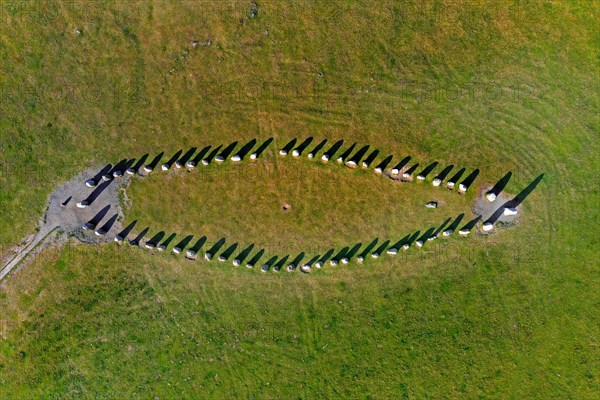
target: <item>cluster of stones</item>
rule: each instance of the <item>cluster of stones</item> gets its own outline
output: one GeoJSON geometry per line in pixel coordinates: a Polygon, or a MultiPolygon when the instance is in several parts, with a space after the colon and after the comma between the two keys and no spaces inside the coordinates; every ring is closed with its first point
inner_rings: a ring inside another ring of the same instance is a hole
{"type": "MultiPolygon", "coordinates": [[[[446,237],[453,235],[455,229],[449,228],[442,230],[442,226],[437,231],[425,234],[420,237],[405,241],[389,247],[385,245],[373,250],[366,249],[355,258],[358,263],[363,263],[369,255],[373,259],[378,259],[384,252],[391,256],[396,255],[401,251],[406,251],[413,245],[417,248],[423,248],[427,242],[435,240],[441,236],[446,237]]],[[[331,266],[344,265],[349,263],[352,257],[344,254],[335,256],[316,256],[310,261],[302,263],[301,258],[286,264],[285,270],[289,272],[299,269],[301,272],[308,273],[314,268],[321,269],[328,261],[331,266]]],[[[166,250],[168,243],[159,243],[149,240],[142,245],[141,240],[137,238],[127,242],[131,245],[142,247],[151,250],[157,249],[160,253],[166,250]]],[[[189,249],[184,252],[186,245],[178,244],[173,247],[171,251],[173,255],[185,254],[185,258],[192,260],[198,260],[199,249],[189,249]]],[[[230,259],[232,255],[227,249],[219,255],[213,254],[219,251],[207,250],[204,254],[204,260],[209,261],[216,260],[223,263],[230,259]]],[[[239,267],[247,257],[251,260],[244,264],[248,268],[254,268],[261,256],[251,257],[249,252],[243,257],[242,253],[232,259],[233,266],[239,267]]],[[[279,262],[268,262],[261,264],[260,272],[266,272],[270,269],[277,273],[284,266],[279,262]]],[[[474,225],[475,219],[459,230],[459,235],[466,236],[470,233],[474,225]]],[[[121,234],[115,236],[114,241],[120,244],[126,242],[127,234],[121,234]]]]}
{"type": "MultiPolygon", "coordinates": [[[[375,158],[367,159],[361,161],[362,155],[357,155],[360,151],[351,156],[352,147],[344,153],[336,158],[336,163],[344,165],[352,169],[357,167],[359,163],[363,169],[368,169],[374,164],[375,158]]],[[[413,168],[404,168],[406,163],[401,162],[389,170],[391,176],[401,176],[403,181],[409,181],[413,179],[413,168]]],[[[375,167],[373,171],[377,174],[382,175],[388,163],[391,161],[392,157],[390,156],[375,167]]],[[[304,151],[302,144],[292,149],[291,155],[297,158],[301,156],[304,151]]],[[[432,186],[437,187],[441,186],[444,178],[438,174],[432,181],[432,186]]],[[[463,183],[458,183],[458,192],[462,194],[466,193],[470,185],[463,183]]],[[[321,161],[325,163],[329,162],[333,155],[326,151],[321,155],[321,161]]],[[[419,173],[416,178],[417,182],[422,182],[426,180],[426,175],[433,171],[431,170],[426,173],[419,173]]],[[[446,185],[448,189],[453,190],[456,186],[457,182],[452,180],[448,180],[446,185]]],[[[313,150],[306,155],[310,159],[314,159],[318,154],[318,150],[313,150]]],[[[287,156],[289,151],[285,148],[279,150],[279,155],[283,157],[287,156]]],[[[406,157],[406,162],[411,158],[406,157]]]]}

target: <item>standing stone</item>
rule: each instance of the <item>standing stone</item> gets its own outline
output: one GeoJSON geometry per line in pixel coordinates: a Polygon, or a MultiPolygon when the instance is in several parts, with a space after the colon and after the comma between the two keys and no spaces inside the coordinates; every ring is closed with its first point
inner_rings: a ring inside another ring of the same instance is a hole
{"type": "Polygon", "coordinates": [[[170,165],[167,163],[163,164],[162,163],[161,169],[164,171],[166,171],[170,169],[170,165]]]}
{"type": "Polygon", "coordinates": [[[358,256],[357,259],[358,262],[361,263],[364,261],[364,257],[361,255],[362,256],[358,256]]]}
{"type": "Polygon", "coordinates": [[[236,258],[236,259],[233,260],[233,265],[237,267],[240,266],[240,260],[236,258]]]}
{"type": "Polygon", "coordinates": [[[424,244],[423,240],[417,240],[415,243],[417,247],[421,248],[421,246],[422,248],[424,244]]]}
{"type": "Polygon", "coordinates": [[[334,259],[330,260],[330,265],[335,266],[339,265],[338,264],[338,261],[334,259]]]}
{"type": "Polygon", "coordinates": [[[164,251],[166,248],[167,247],[163,244],[159,244],[157,247],[157,250],[160,251],[164,251]]]}
{"type": "Polygon", "coordinates": [[[493,227],[493,223],[489,222],[485,222],[483,225],[483,230],[486,231],[490,231],[492,230],[494,226],[493,227]]]}
{"type": "Polygon", "coordinates": [[[314,155],[312,152],[308,154],[308,158],[311,159],[315,158],[314,157],[314,155]]]}
{"type": "Polygon", "coordinates": [[[208,252],[206,252],[205,254],[205,258],[208,262],[209,261],[212,259],[212,253],[208,252]]]}
{"type": "Polygon", "coordinates": [[[516,213],[518,213],[516,208],[505,208],[503,212],[503,215],[508,216],[513,216],[518,214],[516,213]]]}
{"type": "Polygon", "coordinates": [[[129,167],[128,169],[127,167],[126,173],[129,175],[133,175],[135,173],[135,169],[133,167],[129,167]]]}
{"type": "Polygon", "coordinates": [[[438,204],[437,202],[433,201],[429,202],[426,205],[427,208],[433,208],[433,209],[437,208],[438,204]]]}
{"type": "Polygon", "coordinates": [[[191,169],[195,168],[196,164],[194,161],[189,161],[187,162],[186,163],[186,168],[191,169]]]}
{"type": "Polygon", "coordinates": [[[181,248],[176,246],[177,247],[175,247],[172,249],[173,253],[178,254],[180,254],[182,250],[181,248]]]}
{"type": "Polygon", "coordinates": [[[196,252],[193,250],[188,250],[186,253],[186,257],[189,258],[195,258],[196,256],[196,252]]]}
{"type": "Polygon", "coordinates": [[[114,241],[118,243],[119,243],[123,241],[123,239],[120,235],[116,235],[114,238],[114,241]]]}
{"type": "Polygon", "coordinates": [[[83,200],[79,202],[75,205],[79,208],[85,208],[89,206],[89,201],[87,200],[83,200]]]}
{"type": "Polygon", "coordinates": [[[462,229],[459,231],[459,235],[463,236],[467,236],[470,232],[470,230],[468,229],[462,229]]]}
{"type": "Polygon", "coordinates": [[[453,189],[455,185],[455,182],[450,181],[447,183],[447,187],[450,189],[453,189]]]}
{"type": "Polygon", "coordinates": [[[357,165],[355,161],[349,160],[351,161],[346,162],[346,166],[350,168],[355,168],[357,165]]]}
{"type": "Polygon", "coordinates": [[[222,155],[218,155],[215,157],[215,161],[219,163],[224,162],[225,160],[223,156],[222,155]]]}
{"type": "Polygon", "coordinates": [[[257,153],[253,153],[250,155],[250,159],[252,160],[255,160],[257,157],[257,153]]]}
{"type": "Polygon", "coordinates": [[[438,178],[435,178],[432,183],[433,186],[436,187],[440,186],[440,185],[442,182],[442,180],[438,178]]]}
{"type": "Polygon", "coordinates": [[[407,243],[403,245],[402,248],[404,250],[408,250],[410,246],[410,245],[411,244],[407,243]]]}
{"type": "Polygon", "coordinates": [[[491,192],[487,192],[485,196],[488,201],[490,202],[494,202],[496,200],[497,196],[496,194],[490,191],[491,192]]]}
{"type": "Polygon", "coordinates": [[[375,171],[375,173],[381,174],[382,172],[382,168],[380,167],[376,167],[374,171],[375,171]]]}
{"type": "Polygon", "coordinates": [[[292,152],[292,156],[294,157],[298,157],[300,154],[299,150],[295,149],[292,152]]]}
{"type": "Polygon", "coordinates": [[[107,233],[104,229],[100,228],[98,229],[94,232],[96,236],[103,236],[107,233]]]}
{"type": "Polygon", "coordinates": [[[387,254],[391,255],[395,255],[398,254],[398,249],[394,248],[391,248],[387,250],[387,254]]]}
{"type": "Polygon", "coordinates": [[[152,172],[153,170],[153,168],[149,165],[145,165],[143,168],[144,171],[148,173],[152,172]]]}
{"type": "Polygon", "coordinates": [[[371,256],[376,259],[379,258],[380,255],[379,252],[373,252],[371,256]]]}
{"type": "Polygon", "coordinates": [[[396,175],[400,174],[399,173],[399,169],[395,168],[394,168],[391,170],[391,174],[396,175]]]}
{"type": "Polygon", "coordinates": [[[467,188],[466,186],[461,183],[460,185],[459,183],[459,191],[463,193],[466,192],[467,188]]]}
{"type": "Polygon", "coordinates": [[[232,161],[237,162],[241,161],[241,157],[240,156],[236,154],[237,155],[232,156],[231,159],[232,161]]]}
{"type": "Polygon", "coordinates": [[[288,153],[288,151],[284,149],[281,149],[279,152],[280,155],[282,156],[286,156],[288,153]]]}
{"type": "Polygon", "coordinates": [[[409,172],[404,172],[402,175],[403,178],[406,179],[410,178],[411,174],[407,173],[409,172]]]}
{"type": "Polygon", "coordinates": [[[263,273],[268,271],[269,266],[267,264],[263,264],[261,268],[261,272],[263,272],[263,273]]]}
{"type": "Polygon", "coordinates": [[[342,264],[348,264],[349,260],[349,259],[345,257],[341,259],[342,264]]]}
{"type": "Polygon", "coordinates": [[[320,269],[321,268],[323,267],[323,263],[322,261],[318,261],[315,263],[315,267],[320,269]]]}
{"type": "Polygon", "coordinates": [[[451,229],[447,229],[449,230],[446,230],[441,234],[445,237],[447,237],[453,234],[454,231],[451,229]]]}
{"type": "Polygon", "coordinates": [[[293,263],[291,265],[290,263],[287,267],[287,271],[289,272],[293,271],[296,267],[293,263]]]}
{"type": "Polygon", "coordinates": [[[201,162],[204,166],[208,166],[210,163],[211,162],[207,159],[202,159],[201,162]]]}
{"type": "Polygon", "coordinates": [[[417,177],[418,182],[419,181],[423,181],[425,180],[425,176],[421,174],[420,173],[417,177]]]}
{"type": "Polygon", "coordinates": [[[343,157],[340,156],[336,161],[339,163],[343,163],[343,157]]]}
{"type": "Polygon", "coordinates": [[[182,166],[181,161],[177,160],[174,165],[176,167],[174,168],[180,169],[182,166]]]}
{"type": "Polygon", "coordinates": [[[254,266],[254,264],[250,262],[248,262],[247,264],[246,262],[246,267],[249,268],[253,268],[254,266]]]}
{"type": "Polygon", "coordinates": [[[370,164],[366,161],[362,161],[362,165],[361,163],[362,168],[368,168],[370,164]]]}
{"type": "Polygon", "coordinates": [[[113,172],[113,177],[115,178],[119,178],[123,175],[122,171],[118,170],[117,170],[113,172]]]}
{"type": "Polygon", "coordinates": [[[147,242],[145,245],[146,248],[149,249],[153,249],[155,247],[153,243],[151,242],[147,242]]]}
{"type": "Polygon", "coordinates": [[[304,264],[303,266],[302,264],[301,271],[305,273],[309,273],[311,269],[311,266],[308,264],[304,264]]]}
{"type": "Polygon", "coordinates": [[[322,161],[327,162],[329,161],[330,156],[327,154],[323,154],[323,156],[321,158],[322,161]]]}
{"type": "Polygon", "coordinates": [[[106,174],[102,176],[102,180],[105,181],[110,181],[112,178],[112,176],[108,174],[106,174]]]}
{"type": "Polygon", "coordinates": [[[221,256],[218,256],[218,260],[219,262],[223,262],[227,260],[226,259],[223,255],[219,255],[221,256]]]}
{"type": "Polygon", "coordinates": [[[90,179],[85,182],[85,185],[90,188],[92,188],[96,186],[97,184],[95,180],[94,179],[90,179]]]}

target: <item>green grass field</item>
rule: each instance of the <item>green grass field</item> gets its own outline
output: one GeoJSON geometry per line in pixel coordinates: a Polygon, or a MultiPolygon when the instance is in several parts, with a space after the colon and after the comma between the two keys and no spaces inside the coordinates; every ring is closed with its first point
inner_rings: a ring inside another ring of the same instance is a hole
{"type": "Polygon", "coordinates": [[[381,399],[404,398],[595,398],[600,390],[598,212],[600,7],[593,1],[537,2],[419,1],[270,2],[260,1],[44,2],[0,0],[0,241],[4,252],[34,231],[54,187],[87,167],[163,151],[168,155],[187,147],[276,139],[262,161],[240,172],[228,163],[204,173],[167,178],[159,173],[132,184],[127,194],[132,203],[126,217],[152,229],[253,243],[282,254],[400,236],[470,211],[477,189],[465,195],[416,184],[396,185],[370,172],[275,156],[273,151],[293,138],[340,139],[380,149],[382,154],[481,170],[474,189],[514,172],[506,191],[516,194],[543,172],[545,178],[523,204],[524,212],[518,226],[489,235],[436,241],[422,251],[323,269],[314,273],[269,273],[144,251],[128,247],[65,244],[46,249],[7,278],[0,290],[0,398],[300,398],[381,399]],[[436,196],[447,204],[431,211],[422,205],[436,196]],[[292,204],[291,212],[280,211],[283,201],[292,204]]]}

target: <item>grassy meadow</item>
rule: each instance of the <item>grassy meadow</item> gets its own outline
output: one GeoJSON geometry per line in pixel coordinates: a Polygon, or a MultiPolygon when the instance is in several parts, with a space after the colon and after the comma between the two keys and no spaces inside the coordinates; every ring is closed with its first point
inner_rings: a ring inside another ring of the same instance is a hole
{"type": "Polygon", "coordinates": [[[490,235],[434,241],[422,251],[335,267],[308,274],[266,273],[215,262],[193,262],[167,254],[156,255],[129,247],[66,244],[46,249],[5,281],[0,289],[0,398],[282,398],[361,398],[594,398],[600,389],[598,221],[599,120],[599,6],[595,2],[479,1],[298,1],[282,3],[270,1],[89,1],[7,1],[0,2],[0,242],[4,251],[34,231],[52,188],[87,167],[164,151],[167,156],[180,149],[275,138],[271,148],[255,166],[209,166],[204,173],[169,176],[157,173],[142,181],[134,181],[127,193],[131,204],[125,219],[159,230],[268,246],[280,254],[398,237],[436,224],[469,210],[478,188],[514,172],[506,191],[516,194],[542,172],[545,179],[525,201],[519,225],[490,235]],[[276,156],[273,151],[293,138],[365,143],[398,160],[408,154],[423,165],[433,161],[482,171],[467,196],[415,183],[397,185],[371,172],[276,156]],[[438,198],[446,203],[437,210],[426,210],[423,203],[438,198]],[[280,211],[283,202],[293,205],[289,212],[280,211]]]}

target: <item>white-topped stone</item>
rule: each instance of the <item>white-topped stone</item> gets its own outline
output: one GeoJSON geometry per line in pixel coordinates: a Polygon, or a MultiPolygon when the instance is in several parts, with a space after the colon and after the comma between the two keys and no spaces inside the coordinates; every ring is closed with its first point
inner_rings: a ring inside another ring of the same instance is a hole
{"type": "Polygon", "coordinates": [[[205,254],[205,258],[208,262],[209,261],[212,259],[212,253],[208,252],[206,252],[205,254]]]}
{"type": "Polygon", "coordinates": [[[487,192],[485,196],[488,201],[490,202],[494,202],[496,200],[497,196],[496,194],[490,191],[491,192],[487,192]]]}
{"type": "Polygon", "coordinates": [[[312,267],[308,264],[304,264],[303,266],[302,264],[301,271],[305,273],[306,273],[310,272],[311,268],[312,267]]]}
{"type": "Polygon", "coordinates": [[[186,257],[191,258],[197,257],[196,256],[196,252],[192,250],[188,250],[186,253],[186,257]]]}
{"type": "Polygon", "coordinates": [[[240,156],[236,154],[237,155],[232,156],[231,159],[232,161],[237,162],[241,161],[241,157],[240,156]]]}
{"type": "Polygon", "coordinates": [[[300,154],[299,150],[295,149],[292,152],[292,156],[294,157],[298,157],[300,154]]]}
{"type": "Polygon", "coordinates": [[[346,161],[346,165],[351,168],[355,168],[357,164],[356,163],[355,161],[351,160],[347,162],[346,161]]]}
{"type": "Polygon", "coordinates": [[[447,187],[451,189],[454,188],[455,184],[454,182],[450,181],[447,183],[447,187]]]}
{"type": "Polygon", "coordinates": [[[382,168],[380,167],[376,167],[374,171],[375,171],[375,173],[381,174],[382,172],[382,168]]]}
{"type": "Polygon", "coordinates": [[[241,264],[239,258],[238,260],[237,258],[233,260],[233,265],[237,267],[237,266],[241,266],[239,265],[241,264]]]}
{"type": "Polygon", "coordinates": [[[342,264],[348,264],[349,260],[349,259],[345,257],[341,259],[342,264]]]}
{"type": "Polygon", "coordinates": [[[286,156],[288,154],[287,150],[281,149],[279,152],[280,155],[282,156],[286,156]]]}
{"type": "Polygon", "coordinates": [[[117,170],[113,172],[113,176],[114,178],[118,178],[122,176],[123,175],[122,171],[118,170],[117,170]]]}
{"type": "Polygon", "coordinates": [[[112,176],[108,174],[106,174],[102,176],[102,180],[104,181],[108,181],[112,180],[112,176]]]}
{"type": "Polygon", "coordinates": [[[442,180],[438,178],[435,178],[432,182],[432,185],[435,187],[439,187],[442,182],[442,180]]]}
{"type": "Polygon", "coordinates": [[[508,216],[512,216],[517,215],[518,212],[516,208],[505,208],[503,212],[503,215],[508,216]]]}
{"type": "Polygon", "coordinates": [[[421,174],[420,173],[417,177],[418,182],[419,181],[423,181],[425,180],[425,176],[424,176],[421,174]]]}
{"type": "Polygon", "coordinates": [[[89,222],[87,222],[83,224],[82,227],[85,230],[90,230],[95,228],[95,225],[89,222]]]}
{"type": "Polygon", "coordinates": [[[215,161],[219,163],[224,162],[225,160],[225,158],[221,155],[219,155],[215,157],[215,161]]]}
{"type": "Polygon", "coordinates": [[[398,250],[395,248],[391,248],[387,250],[387,254],[392,255],[394,255],[398,254],[398,250]]]}
{"type": "Polygon", "coordinates": [[[411,175],[410,174],[405,172],[405,173],[402,174],[402,177],[406,179],[410,178],[411,175]]]}
{"type": "Polygon", "coordinates": [[[250,262],[248,262],[247,264],[246,262],[246,267],[249,268],[253,268],[254,266],[254,264],[250,262]]]}
{"type": "Polygon", "coordinates": [[[314,158],[314,154],[312,152],[308,154],[308,158],[310,159],[314,158]]]}
{"type": "Polygon", "coordinates": [[[252,160],[255,160],[257,157],[257,153],[253,153],[250,155],[250,159],[252,160]]]}
{"type": "Polygon", "coordinates": [[[400,174],[399,173],[399,169],[395,168],[394,168],[391,170],[391,174],[396,175],[400,174]]]}
{"type": "Polygon", "coordinates": [[[460,185],[459,183],[459,191],[462,192],[466,192],[467,188],[466,186],[461,183],[460,185]]]}
{"type": "Polygon", "coordinates": [[[321,160],[326,162],[329,161],[329,155],[325,154],[321,157],[321,160]]]}
{"type": "Polygon", "coordinates": [[[145,245],[146,248],[149,249],[153,249],[155,247],[153,243],[151,242],[147,242],[145,245]]]}
{"type": "Polygon", "coordinates": [[[261,268],[261,272],[263,272],[263,273],[268,271],[269,266],[267,264],[263,264],[261,268]]]}
{"type": "Polygon", "coordinates": [[[210,164],[210,161],[206,159],[202,159],[204,160],[201,160],[202,165],[207,166],[210,164]]]}
{"type": "Polygon", "coordinates": [[[323,263],[322,261],[318,261],[315,263],[315,267],[320,269],[321,267],[322,269],[323,263]]]}
{"type": "Polygon", "coordinates": [[[120,235],[116,235],[114,238],[114,241],[118,243],[119,243],[123,241],[123,239],[120,235]]]}
{"type": "Polygon", "coordinates": [[[334,259],[333,259],[331,260],[330,261],[330,265],[334,266],[338,265],[338,261],[334,259]]]}
{"type": "Polygon", "coordinates": [[[364,257],[362,256],[358,256],[357,258],[357,262],[362,263],[364,261],[364,257]]]}
{"type": "Polygon", "coordinates": [[[148,173],[151,172],[152,172],[153,168],[151,166],[147,165],[146,164],[143,168],[144,171],[148,173]]]}
{"type": "Polygon", "coordinates": [[[221,262],[225,262],[226,260],[226,259],[223,255],[219,255],[221,256],[218,256],[218,261],[221,262]]]}
{"type": "Polygon", "coordinates": [[[97,184],[95,180],[91,179],[85,182],[85,185],[90,188],[92,188],[96,186],[97,184]]]}
{"type": "Polygon", "coordinates": [[[459,231],[459,235],[463,236],[467,236],[470,232],[470,230],[466,229],[462,229],[459,231]]]}
{"type": "Polygon", "coordinates": [[[361,165],[362,165],[362,168],[367,168],[369,167],[369,163],[368,163],[365,161],[363,161],[361,165]]]}
{"type": "Polygon", "coordinates": [[[100,228],[98,229],[94,232],[96,236],[102,236],[106,234],[106,231],[104,229],[100,228]]]}
{"type": "Polygon", "coordinates": [[[371,254],[372,258],[379,258],[380,254],[378,252],[374,252],[371,254]]]}
{"type": "Polygon", "coordinates": [[[343,157],[339,156],[341,157],[338,157],[336,161],[339,163],[343,163],[343,157]]]}
{"type": "Polygon", "coordinates": [[[447,229],[449,230],[446,230],[441,234],[445,237],[447,237],[453,234],[454,231],[451,229],[447,229]]]}
{"type": "Polygon", "coordinates": [[[161,244],[157,246],[157,250],[160,251],[164,251],[166,248],[167,247],[163,244],[161,244]]]}
{"type": "Polygon", "coordinates": [[[483,230],[486,231],[490,231],[492,230],[494,226],[493,227],[493,223],[489,222],[485,222],[483,225],[483,230]]]}
{"type": "Polygon", "coordinates": [[[402,248],[404,250],[408,250],[410,246],[411,245],[407,243],[403,245],[402,248]]]}
{"type": "Polygon", "coordinates": [[[172,249],[173,253],[177,254],[181,253],[182,249],[179,247],[175,247],[172,249]]]}
{"type": "Polygon", "coordinates": [[[89,206],[89,201],[85,200],[81,200],[83,201],[77,203],[76,206],[79,208],[85,208],[89,206]]]}
{"type": "Polygon", "coordinates": [[[195,168],[196,164],[194,161],[189,161],[187,162],[186,163],[186,168],[190,169],[195,168]]]}
{"type": "Polygon", "coordinates": [[[167,163],[166,163],[162,165],[161,168],[164,171],[166,171],[170,169],[170,165],[167,163]]]}
{"type": "Polygon", "coordinates": [[[131,167],[126,170],[126,174],[131,175],[133,175],[135,173],[135,169],[131,167]]]}
{"type": "Polygon", "coordinates": [[[289,264],[287,267],[287,271],[290,272],[294,270],[296,268],[294,264],[289,264]]]}
{"type": "Polygon", "coordinates": [[[416,246],[420,248],[420,246],[421,248],[424,244],[423,240],[417,240],[415,243],[416,246]]]}

